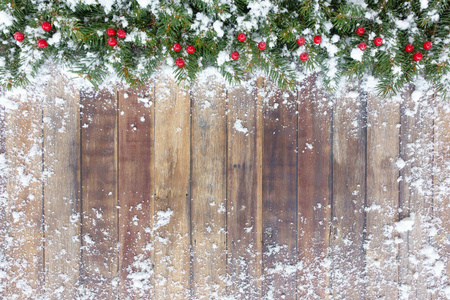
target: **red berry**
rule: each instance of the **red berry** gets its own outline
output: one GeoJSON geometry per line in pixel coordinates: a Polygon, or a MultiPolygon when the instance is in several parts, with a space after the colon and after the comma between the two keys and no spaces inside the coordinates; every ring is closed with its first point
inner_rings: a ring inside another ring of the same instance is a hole
{"type": "Polygon", "coordinates": [[[377,46],[379,46],[383,43],[383,39],[380,37],[376,37],[374,40],[374,44],[377,46]]]}
{"type": "Polygon", "coordinates": [[[114,29],[110,28],[108,28],[106,32],[107,34],[107,36],[111,37],[115,36],[116,33],[114,29]]]}
{"type": "Polygon", "coordinates": [[[433,44],[429,41],[425,41],[427,42],[424,42],[423,47],[426,51],[427,50],[431,49],[432,45],[433,44]]]}
{"type": "Polygon", "coordinates": [[[366,30],[362,27],[358,27],[356,31],[357,34],[359,35],[363,35],[365,31],[366,30]]]}
{"type": "Polygon", "coordinates": [[[181,50],[181,45],[178,43],[174,43],[172,49],[173,47],[173,50],[177,52],[181,50]]]}
{"type": "Polygon", "coordinates": [[[366,43],[362,42],[358,44],[358,46],[361,51],[364,51],[365,50],[367,46],[366,43]]]}
{"type": "Polygon", "coordinates": [[[300,56],[300,60],[305,61],[308,59],[308,54],[306,53],[301,53],[300,56]]]}
{"type": "Polygon", "coordinates": [[[419,52],[416,52],[413,57],[413,58],[415,61],[419,61],[423,58],[423,54],[419,52]]]}
{"type": "Polygon", "coordinates": [[[299,37],[297,40],[297,44],[299,45],[303,45],[305,42],[305,38],[303,37],[299,37]]]}
{"type": "Polygon", "coordinates": [[[242,42],[246,40],[246,35],[243,33],[239,33],[238,36],[238,40],[242,42]]]}
{"type": "Polygon", "coordinates": [[[258,47],[260,50],[264,50],[266,47],[266,43],[261,41],[261,42],[258,43],[258,47]]]}
{"type": "Polygon", "coordinates": [[[409,53],[413,51],[414,50],[414,46],[411,44],[407,44],[405,47],[405,51],[409,53]]]}
{"type": "Polygon", "coordinates": [[[42,39],[38,41],[38,46],[43,49],[47,47],[48,45],[47,41],[42,39]]]}
{"type": "Polygon", "coordinates": [[[52,28],[51,24],[48,22],[43,22],[41,26],[44,31],[50,31],[52,28]]]}
{"type": "Polygon", "coordinates": [[[123,30],[121,29],[117,31],[117,36],[122,39],[126,37],[126,32],[123,30]]]}
{"type": "Polygon", "coordinates": [[[231,53],[231,57],[233,60],[237,60],[239,57],[239,53],[236,51],[235,51],[231,53]]]}
{"type": "Polygon", "coordinates": [[[191,54],[195,52],[195,47],[193,45],[189,45],[186,47],[186,51],[191,54]]]}
{"type": "Polygon", "coordinates": [[[322,39],[320,35],[316,35],[314,38],[314,43],[319,44],[321,43],[322,39]]]}
{"type": "Polygon", "coordinates": [[[14,38],[18,41],[23,41],[24,39],[24,34],[20,32],[16,32],[15,34],[14,32],[14,38]]]}
{"type": "Polygon", "coordinates": [[[178,58],[176,61],[176,65],[181,68],[182,67],[184,67],[185,63],[183,58],[178,58]]]}
{"type": "Polygon", "coordinates": [[[108,44],[112,47],[116,46],[117,44],[117,40],[114,38],[109,38],[108,40],[108,44]]]}

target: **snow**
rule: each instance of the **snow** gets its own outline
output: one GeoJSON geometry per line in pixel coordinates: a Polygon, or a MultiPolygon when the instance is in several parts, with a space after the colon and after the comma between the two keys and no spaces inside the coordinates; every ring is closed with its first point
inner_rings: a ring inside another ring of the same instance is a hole
{"type": "Polygon", "coordinates": [[[14,17],[12,16],[8,13],[6,11],[0,10],[0,30],[2,30],[12,25],[14,21],[14,17]]]}
{"type": "Polygon", "coordinates": [[[415,222],[415,214],[413,213],[411,213],[410,217],[404,218],[400,221],[394,224],[397,231],[397,232],[402,233],[412,230],[415,222]]]}
{"type": "Polygon", "coordinates": [[[236,130],[243,133],[247,133],[248,131],[248,129],[242,125],[242,120],[238,119],[237,119],[234,124],[233,127],[236,130]]]}
{"type": "Polygon", "coordinates": [[[354,50],[353,48],[351,52],[351,56],[354,60],[361,61],[362,61],[362,56],[363,58],[364,51],[362,51],[358,48],[354,48],[354,50]]]}
{"type": "Polygon", "coordinates": [[[217,20],[213,23],[213,27],[216,32],[218,37],[223,37],[224,33],[223,28],[222,30],[223,24],[224,23],[218,20],[217,20]]]}

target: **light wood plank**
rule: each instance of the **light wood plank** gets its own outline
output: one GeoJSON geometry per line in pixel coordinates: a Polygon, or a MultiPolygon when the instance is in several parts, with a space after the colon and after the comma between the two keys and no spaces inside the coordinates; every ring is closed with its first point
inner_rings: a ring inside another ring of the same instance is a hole
{"type": "MultiPolygon", "coordinates": [[[[6,273],[7,275],[7,263],[6,252],[8,243],[7,240],[8,234],[7,211],[7,200],[6,189],[7,179],[6,148],[5,141],[6,137],[5,118],[5,107],[2,105],[0,105],[0,172],[0,299],[3,299],[5,297],[5,293],[8,283],[6,273]]],[[[0,97],[3,96],[3,92],[0,89],[0,97]]]]}
{"type": "Polygon", "coordinates": [[[326,299],[329,295],[330,254],[328,250],[329,240],[329,229],[331,221],[331,211],[330,207],[332,187],[331,174],[332,161],[331,144],[332,107],[331,102],[315,83],[317,76],[313,75],[303,82],[302,88],[298,93],[299,102],[298,133],[298,248],[301,267],[298,271],[298,299],[326,299]]]}
{"type": "Polygon", "coordinates": [[[117,106],[115,93],[104,90],[102,91],[82,91],[81,95],[82,105],[82,133],[81,142],[82,168],[81,172],[82,192],[82,255],[83,271],[82,276],[84,291],[102,299],[115,299],[118,292],[118,255],[117,244],[118,240],[117,191],[117,106]]]}
{"type": "Polygon", "coordinates": [[[153,294],[153,271],[151,251],[151,232],[153,209],[154,177],[154,89],[150,85],[138,90],[120,90],[118,97],[119,114],[118,119],[119,166],[118,170],[119,182],[119,240],[120,244],[119,255],[120,299],[141,299],[149,297],[153,294]]]}
{"type": "Polygon", "coordinates": [[[366,217],[366,273],[367,277],[366,296],[371,299],[398,299],[398,267],[397,263],[398,247],[395,241],[394,223],[398,221],[398,210],[399,170],[397,166],[399,152],[400,118],[400,103],[394,99],[382,99],[373,94],[367,94],[367,194],[366,217]]]}
{"type": "Polygon", "coordinates": [[[81,263],[80,216],[80,197],[79,193],[80,185],[79,179],[80,153],[80,96],[79,91],[69,85],[67,79],[59,75],[56,80],[51,81],[45,88],[46,99],[43,107],[44,125],[43,131],[44,139],[44,171],[49,174],[44,183],[45,258],[45,279],[46,299],[74,299],[76,295],[81,263]]]}
{"type": "Polygon", "coordinates": [[[190,176],[190,98],[188,92],[183,86],[178,86],[171,78],[159,78],[156,83],[155,90],[155,186],[154,223],[153,227],[155,239],[154,249],[155,269],[155,299],[186,299],[190,293],[190,192],[189,188],[190,176]]]}
{"type": "Polygon", "coordinates": [[[219,298],[225,296],[226,262],[226,150],[227,138],[226,131],[227,127],[226,110],[226,91],[223,84],[216,77],[209,77],[207,86],[205,82],[199,82],[195,84],[191,92],[192,100],[192,149],[191,156],[192,164],[191,187],[191,212],[192,244],[193,256],[192,265],[193,283],[193,299],[204,299],[219,298]]]}
{"type": "MultiPolygon", "coordinates": [[[[244,87],[233,87],[228,90],[228,111],[227,134],[228,138],[227,173],[227,275],[230,279],[227,288],[227,295],[232,298],[239,299],[262,299],[262,167],[263,120],[262,115],[262,96],[257,96],[255,87],[251,90],[244,87]]],[[[258,78],[258,86],[262,86],[262,78],[258,78]]]]}
{"type": "Polygon", "coordinates": [[[6,253],[8,266],[7,273],[6,299],[24,299],[42,296],[44,289],[43,259],[44,255],[43,248],[43,222],[42,217],[43,201],[42,196],[42,113],[41,98],[27,98],[24,94],[11,100],[17,103],[18,108],[6,111],[5,125],[6,129],[6,151],[8,168],[7,199],[8,237],[10,241],[6,253]]]}
{"type": "Polygon", "coordinates": [[[333,120],[333,185],[331,245],[332,249],[332,268],[330,282],[333,297],[340,299],[362,299],[364,295],[364,265],[365,261],[363,245],[364,241],[364,225],[365,214],[364,210],[366,158],[366,140],[364,116],[364,103],[360,99],[358,87],[355,86],[344,95],[336,99],[333,120]],[[352,98],[348,96],[357,96],[352,98]]]}

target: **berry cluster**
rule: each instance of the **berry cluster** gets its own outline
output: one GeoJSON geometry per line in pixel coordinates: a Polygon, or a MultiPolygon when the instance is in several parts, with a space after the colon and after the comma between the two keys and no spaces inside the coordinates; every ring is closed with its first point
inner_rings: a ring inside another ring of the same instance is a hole
{"type": "Polygon", "coordinates": [[[108,28],[106,32],[107,36],[109,37],[107,42],[109,46],[113,47],[117,45],[117,40],[113,37],[117,35],[117,37],[123,39],[126,37],[126,33],[123,29],[119,29],[117,32],[113,29],[112,28],[108,28]]]}
{"type": "MultiPolygon", "coordinates": [[[[322,42],[322,38],[320,35],[316,35],[313,39],[313,40],[315,44],[319,44],[322,42]]],[[[300,60],[304,61],[308,60],[309,57],[307,53],[305,52],[300,54],[300,60]]],[[[305,44],[306,41],[304,37],[303,38],[302,36],[297,39],[297,44],[301,46],[301,45],[305,44]]]]}
{"type": "MultiPolygon", "coordinates": [[[[25,35],[21,32],[15,32],[13,36],[14,36],[14,39],[18,41],[22,41],[25,39],[25,35]]],[[[52,29],[52,25],[48,22],[46,21],[41,24],[41,28],[45,31],[47,32],[51,30],[52,29]]],[[[47,47],[48,45],[47,41],[43,39],[39,39],[37,43],[38,47],[39,47],[43,49],[47,47]]]]}
{"type": "MultiPolygon", "coordinates": [[[[186,50],[189,54],[193,54],[195,51],[196,50],[194,46],[193,45],[188,45],[186,48],[186,50]]],[[[181,68],[182,67],[185,65],[184,59],[182,58],[178,58],[176,61],[176,65],[181,68]]],[[[174,43],[172,47],[173,50],[177,52],[179,52],[181,49],[181,45],[178,43],[174,43]]]]}

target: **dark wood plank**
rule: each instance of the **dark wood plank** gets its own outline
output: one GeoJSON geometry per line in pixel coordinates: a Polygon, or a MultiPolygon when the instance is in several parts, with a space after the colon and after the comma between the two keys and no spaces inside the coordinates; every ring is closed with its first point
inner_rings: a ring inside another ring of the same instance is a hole
{"type": "Polygon", "coordinates": [[[208,83],[200,81],[195,84],[191,92],[192,102],[192,130],[191,137],[192,141],[191,159],[192,163],[191,186],[191,240],[193,253],[192,264],[192,270],[193,278],[192,287],[193,298],[198,299],[219,298],[225,296],[226,260],[226,154],[227,137],[226,132],[227,127],[226,120],[226,91],[224,86],[216,77],[209,77],[208,83]]]}
{"type": "Polygon", "coordinates": [[[394,99],[383,99],[373,94],[367,94],[367,194],[366,217],[366,274],[367,278],[366,297],[370,299],[398,299],[398,268],[397,264],[398,246],[394,241],[396,234],[393,227],[398,219],[398,195],[399,185],[398,181],[399,171],[397,164],[399,152],[400,110],[400,103],[394,99]]]}
{"type": "Polygon", "coordinates": [[[81,95],[82,105],[82,120],[81,145],[82,167],[81,173],[82,191],[82,259],[83,266],[82,281],[85,292],[101,299],[115,299],[118,292],[118,274],[117,244],[118,240],[117,191],[117,106],[115,93],[104,90],[102,91],[82,91],[81,95]]]}
{"type": "Polygon", "coordinates": [[[331,176],[332,157],[331,152],[332,103],[315,83],[317,76],[313,75],[303,82],[302,88],[298,93],[299,102],[298,131],[298,232],[298,242],[299,260],[303,266],[298,270],[298,299],[325,299],[329,294],[328,286],[330,269],[329,264],[325,263],[329,258],[328,248],[329,242],[329,228],[331,220],[330,207],[332,187],[331,176]]]}
{"type": "Polygon", "coordinates": [[[145,297],[151,297],[153,285],[151,246],[151,234],[150,229],[152,225],[154,182],[154,87],[147,86],[139,90],[121,90],[118,95],[118,106],[119,110],[118,121],[118,147],[119,151],[118,168],[119,222],[119,240],[120,244],[119,253],[119,281],[120,298],[127,299],[141,299],[145,297]]]}
{"type": "Polygon", "coordinates": [[[43,108],[44,125],[43,129],[44,165],[44,171],[49,174],[44,183],[45,261],[45,285],[46,297],[50,299],[72,299],[76,298],[81,263],[80,218],[80,177],[80,94],[78,90],[70,86],[68,81],[60,74],[46,86],[45,91],[46,98],[43,108]]]}
{"type": "MultiPolygon", "coordinates": [[[[261,278],[262,272],[262,137],[263,121],[261,107],[262,97],[257,97],[256,90],[250,90],[245,87],[233,87],[228,90],[227,139],[228,148],[227,159],[227,264],[227,275],[230,281],[227,285],[227,295],[232,298],[239,299],[262,299],[262,282],[261,278]]],[[[262,85],[262,78],[258,78],[258,86],[262,85]]]]}
{"type": "Polygon", "coordinates": [[[182,85],[178,86],[173,79],[160,77],[156,82],[155,89],[155,186],[154,223],[153,227],[154,233],[155,299],[188,298],[190,293],[190,201],[189,187],[190,177],[190,98],[188,92],[182,85]]]}
{"type": "Polygon", "coordinates": [[[273,84],[265,81],[265,90],[270,92],[264,110],[264,123],[262,180],[263,232],[263,251],[264,279],[263,286],[265,295],[272,295],[277,299],[295,299],[297,291],[297,261],[298,257],[297,250],[297,140],[298,136],[297,129],[298,122],[297,109],[297,93],[283,92],[273,84]]]}
{"type": "Polygon", "coordinates": [[[27,98],[26,93],[10,99],[18,105],[17,109],[7,110],[5,119],[6,135],[6,154],[8,167],[7,200],[8,237],[10,242],[6,250],[7,266],[7,285],[5,299],[19,299],[38,298],[43,296],[44,287],[43,260],[44,255],[43,248],[43,224],[42,211],[43,207],[42,182],[42,113],[41,98],[27,98]]]}
{"type": "Polygon", "coordinates": [[[359,95],[359,88],[355,85],[346,94],[338,97],[335,104],[333,120],[333,198],[331,206],[332,212],[332,227],[330,242],[332,249],[332,268],[330,282],[333,297],[340,299],[364,299],[364,276],[365,258],[363,246],[364,240],[364,225],[365,220],[364,205],[365,199],[366,145],[366,139],[364,115],[364,104],[359,95]]]}

